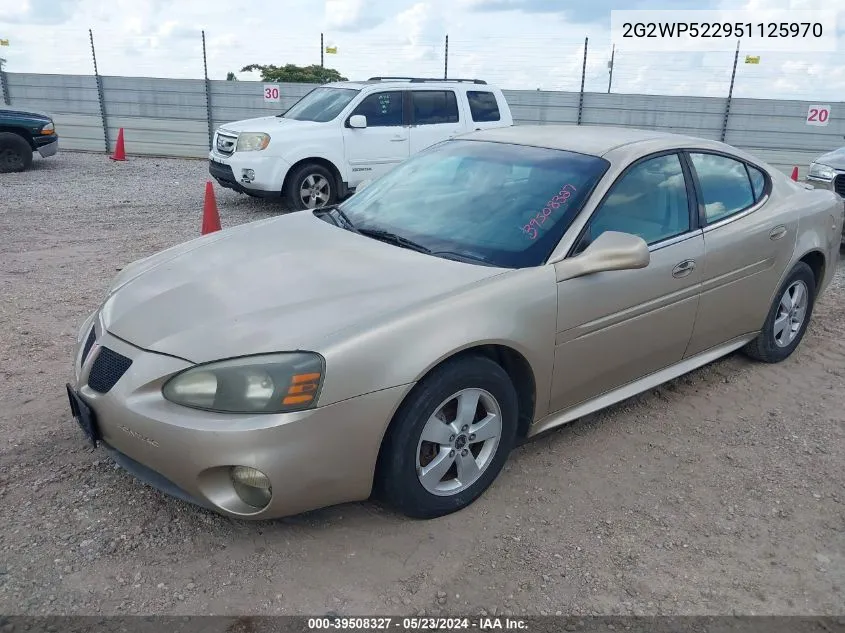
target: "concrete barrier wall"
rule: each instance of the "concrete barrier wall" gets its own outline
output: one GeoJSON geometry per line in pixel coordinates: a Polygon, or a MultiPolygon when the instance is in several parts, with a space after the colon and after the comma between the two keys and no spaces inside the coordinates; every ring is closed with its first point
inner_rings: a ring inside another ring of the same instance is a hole
{"type": "MultiPolygon", "coordinates": [[[[103,115],[109,135],[109,150],[113,149],[119,127],[124,129],[128,153],[181,157],[205,157],[209,148],[209,111],[212,129],[233,121],[281,113],[316,86],[312,84],[280,84],[281,103],[264,103],[262,82],[208,81],[188,79],[102,77],[103,114],[100,105],[96,80],[91,76],[5,73],[11,106],[44,112],[54,116],[64,149],[104,151],[103,115]]],[[[807,126],[806,117],[810,102],[760,99],[732,99],[726,122],[726,98],[624,94],[584,93],[581,109],[581,125],[616,125],[664,130],[719,140],[724,129],[726,142],[751,152],[788,173],[795,164],[803,177],[810,161],[825,152],[845,145],[845,102],[830,103],[832,115],[826,127],[807,126]]],[[[516,124],[575,124],[578,119],[580,94],[567,92],[504,90],[516,124]]]]}

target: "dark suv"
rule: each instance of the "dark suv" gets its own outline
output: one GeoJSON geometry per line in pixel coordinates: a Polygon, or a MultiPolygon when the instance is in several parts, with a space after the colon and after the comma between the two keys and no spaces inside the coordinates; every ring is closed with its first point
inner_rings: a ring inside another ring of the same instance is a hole
{"type": "Polygon", "coordinates": [[[42,157],[50,157],[58,152],[58,139],[52,119],[48,116],[42,114],[6,108],[0,108],[0,173],[23,171],[31,166],[33,159],[33,153],[37,151],[42,157]]]}

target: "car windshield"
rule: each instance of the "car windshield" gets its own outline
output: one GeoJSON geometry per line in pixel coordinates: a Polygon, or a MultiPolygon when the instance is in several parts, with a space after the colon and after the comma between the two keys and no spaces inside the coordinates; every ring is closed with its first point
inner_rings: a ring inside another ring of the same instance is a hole
{"type": "Polygon", "coordinates": [[[340,208],[357,228],[366,231],[386,231],[413,242],[437,255],[508,268],[521,268],[543,264],[577,215],[588,196],[610,165],[602,158],[566,151],[492,142],[453,140],[439,144],[410,158],[343,203],[340,208]]]}
{"type": "Polygon", "coordinates": [[[306,95],[280,116],[285,118],[303,121],[326,122],[334,120],[360,91],[356,89],[348,88],[321,87],[313,90],[306,95]]]}

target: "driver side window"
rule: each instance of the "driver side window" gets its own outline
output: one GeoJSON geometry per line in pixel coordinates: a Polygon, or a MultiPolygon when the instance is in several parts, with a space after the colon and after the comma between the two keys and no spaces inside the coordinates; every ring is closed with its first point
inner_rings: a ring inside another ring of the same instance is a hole
{"type": "Polygon", "coordinates": [[[403,126],[403,91],[387,91],[386,92],[374,93],[364,98],[351,114],[367,116],[367,127],[403,126]]]}
{"type": "Polygon", "coordinates": [[[580,253],[604,231],[617,231],[633,234],[642,238],[650,245],[690,231],[690,218],[689,203],[684,174],[678,154],[669,154],[646,160],[629,169],[612,187],[599,208],[595,211],[575,252],[580,253]]]}

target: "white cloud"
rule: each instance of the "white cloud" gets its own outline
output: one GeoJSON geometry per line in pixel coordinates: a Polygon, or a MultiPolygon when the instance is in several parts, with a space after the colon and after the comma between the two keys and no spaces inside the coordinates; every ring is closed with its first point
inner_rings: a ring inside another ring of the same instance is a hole
{"type": "MultiPolygon", "coordinates": [[[[505,88],[578,90],[580,84],[584,36],[589,36],[586,90],[606,92],[611,43],[608,25],[593,21],[583,24],[572,22],[585,12],[556,13],[546,10],[555,3],[537,1],[527,5],[544,11],[477,11],[477,0],[324,0],[286,0],[282,9],[277,0],[256,0],[233,15],[231,3],[220,0],[183,0],[171,3],[159,0],[0,0],[0,38],[10,38],[11,47],[1,49],[9,72],[47,72],[88,74],[92,72],[88,27],[93,28],[100,70],[103,74],[202,78],[202,45],[199,31],[206,30],[209,75],[218,80],[248,64],[319,64],[321,31],[327,44],[338,45],[338,55],[325,54],[325,63],[350,78],[362,78],[379,74],[442,76],[446,33],[449,37],[448,75],[482,78],[505,88]],[[62,8],[60,24],[42,24],[35,18],[36,8],[45,4],[62,8]],[[46,32],[60,45],[43,46],[46,32]]],[[[700,54],[680,52],[635,54],[617,48],[612,91],[726,96],[734,53],[700,54]]],[[[735,96],[767,96],[840,102],[845,91],[845,69],[836,55],[762,53],[759,66],[739,64],[734,91],[735,96]]],[[[746,0],[737,6],[734,0],[715,0],[726,8],[826,8],[830,0],[746,0]]],[[[593,14],[602,6],[614,6],[612,0],[596,0],[589,5],[593,14]]],[[[617,0],[615,6],[627,6],[625,0],[617,0]]],[[[845,38],[840,38],[840,49],[845,51],[845,38]]]]}

